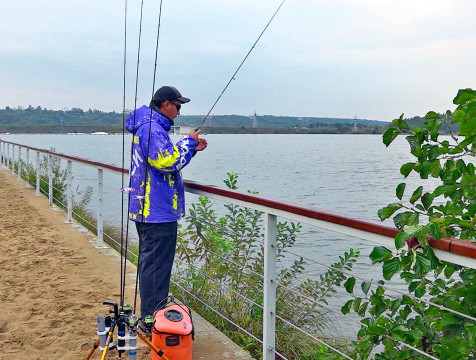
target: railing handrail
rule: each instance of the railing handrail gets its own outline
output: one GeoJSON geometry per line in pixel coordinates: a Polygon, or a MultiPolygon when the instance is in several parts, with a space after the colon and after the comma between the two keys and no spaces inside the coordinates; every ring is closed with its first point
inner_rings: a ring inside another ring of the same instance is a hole
{"type": "MultiPolygon", "coordinates": [[[[395,228],[381,224],[375,221],[353,218],[329,212],[323,211],[299,204],[270,199],[252,194],[242,192],[235,190],[226,189],[211,185],[206,185],[188,180],[184,180],[185,187],[186,191],[194,193],[206,193],[215,195],[221,198],[227,198],[261,207],[267,208],[271,214],[274,210],[278,211],[277,215],[284,213],[293,214],[303,218],[318,220],[335,225],[389,238],[393,238],[398,234],[399,230],[395,228]]],[[[443,238],[439,240],[429,239],[429,243],[431,247],[437,250],[469,258],[476,259],[476,245],[468,240],[464,240],[451,238],[443,238]]],[[[80,157],[65,154],[12,142],[0,139],[0,142],[63,158],[94,167],[106,169],[110,171],[121,173],[128,174],[129,170],[116,166],[80,157]]]]}
{"type": "Polygon", "coordinates": [[[45,149],[38,148],[17,143],[6,141],[0,139],[0,143],[1,142],[15,146],[17,146],[47,154],[52,155],[63,158],[94,167],[107,169],[114,172],[129,174],[129,170],[121,167],[116,166],[80,157],[76,156],[69,155],[45,149]]]}

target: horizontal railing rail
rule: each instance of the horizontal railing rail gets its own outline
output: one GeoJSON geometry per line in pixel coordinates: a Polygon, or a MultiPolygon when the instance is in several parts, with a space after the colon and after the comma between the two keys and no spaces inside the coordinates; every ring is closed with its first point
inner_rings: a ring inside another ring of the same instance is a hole
{"type": "MultiPolygon", "coordinates": [[[[262,306],[251,299],[244,298],[244,301],[262,310],[263,314],[261,339],[248,331],[211,305],[198,298],[196,300],[258,342],[262,345],[263,359],[287,358],[276,350],[276,320],[281,321],[291,328],[295,328],[317,342],[326,346],[345,358],[352,359],[332,345],[310,333],[309,329],[298,328],[292,321],[277,313],[276,308],[278,288],[290,292],[296,290],[279,282],[277,276],[277,217],[283,218],[380,244],[394,249],[394,238],[398,233],[397,229],[374,221],[364,220],[323,211],[301,205],[270,199],[260,196],[189,181],[185,181],[185,190],[193,194],[258,211],[264,215],[264,234],[260,244],[263,248],[263,274],[258,273],[251,269],[242,270],[259,278],[262,285],[262,306]]],[[[53,159],[58,158],[67,161],[66,170],[66,187],[61,205],[67,213],[68,221],[73,219],[72,185],[73,171],[72,164],[75,163],[96,169],[97,175],[96,179],[84,179],[96,182],[96,217],[94,225],[90,220],[82,218],[80,214],[74,214],[96,230],[98,244],[102,245],[104,236],[117,245],[121,245],[104,231],[104,205],[121,208],[104,199],[104,188],[119,190],[104,183],[104,171],[119,175],[128,174],[129,170],[100,162],[7,141],[0,140],[0,160],[3,165],[21,178],[30,164],[30,151],[36,152],[36,165],[34,169],[36,176],[36,183],[32,184],[36,189],[37,194],[43,193],[49,200],[50,205],[59,201],[53,195],[53,191],[59,192],[63,190],[53,185],[53,159]],[[40,154],[44,156],[43,165],[46,175],[40,172],[40,154]],[[40,185],[47,188],[46,192],[40,185]],[[22,155],[22,149],[27,151],[22,155]]],[[[442,260],[476,269],[476,244],[464,240],[444,238],[438,241],[430,239],[430,244],[434,249],[437,256],[442,260]]],[[[475,322],[475,318],[448,308],[441,304],[435,304],[427,299],[418,299],[409,295],[414,300],[434,306],[475,322]]],[[[195,243],[196,248],[221,259],[224,263],[240,266],[235,261],[195,243]]],[[[227,284],[222,284],[207,273],[197,269],[196,274],[202,274],[209,282],[217,282],[216,286],[227,288],[227,284]]],[[[329,265],[323,264],[286,249],[287,254],[306,259],[310,263],[320,264],[325,268],[332,269],[329,265]]],[[[340,312],[327,304],[317,304],[328,312],[343,316],[340,312]]],[[[431,355],[402,342],[399,343],[426,357],[434,359],[431,355]]],[[[301,300],[312,303],[317,301],[311,297],[300,294],[301,300]]],[[[177,282],[176,286],[192,297],[196,296],[177,282]]],[[[385,288],[398,294],[403,294],[402,290],[385,286],[385,288]]],[[[238,298],[243,296],[231,288],[231,293],[238,298]]],[[[359,325],[363,325],[358,320],[350,319],[359,325]]],[[[133,254],[129,249],[125,249],[128,253],[133,254]]]]}

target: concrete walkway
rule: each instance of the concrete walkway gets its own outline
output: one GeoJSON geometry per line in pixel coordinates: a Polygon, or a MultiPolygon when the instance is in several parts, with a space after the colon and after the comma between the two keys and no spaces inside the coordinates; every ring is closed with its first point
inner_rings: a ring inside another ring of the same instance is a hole
{"type": "MultiPolygon", "coordinates": [[[[120,265],[118,253],[107,247],[98,247],[94,236],[76,224],[66,224],[64,213],[49,207],[45,197],[36,195],[33,189],[28,188],[7,170],[0,170],[0,241],[2,248],[0,255],[0,302],[2,309],[0,313],[0,359],[82,359],[86,357],[96,338],[96,315],[107,315],[107,308],[101,303],[106,300],[119,301],[120,265]]],[[[193,359],[252,359],[249,355],[194,312],[193,316],[196,328],[193,359]]],[[[129,263],[126,287],[126,302],[132,303],[135,279],[135,267],[129,263]]],[[[150,351],[141,342],[137,359],[150,359],[150,351]]],[[[117,352],[113,352],[106,358],[117,359],[117,352]]],[[[92,358],[97,360],[100,356],[98,350],[92,358]]]]}

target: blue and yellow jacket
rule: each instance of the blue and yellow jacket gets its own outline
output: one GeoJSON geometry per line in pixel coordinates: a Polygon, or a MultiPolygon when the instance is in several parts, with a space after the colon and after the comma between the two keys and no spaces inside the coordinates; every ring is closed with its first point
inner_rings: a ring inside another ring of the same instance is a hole
{"type": "Polygon", "coordinates": [[[174,146],[168,133],[171,127],[169,119],[162,114],[152,111],[148,106],[142,106],[131,114],[126,121],[126,129],[133,134],[131,154],[130,185],[134,190],[129,193],[130,199],[129,216],[131,220],[139,222],[158,223],[177,221],[185,215],[184,188],[183,181],[181,177],[180,170],[190,162],[197,144],[196,140],[187,134],[174,146]],[[150,126],[150,146],[148,143],[149,133],[150,126]],[[146,177],[146,160],[148,164],[146,177]]]}

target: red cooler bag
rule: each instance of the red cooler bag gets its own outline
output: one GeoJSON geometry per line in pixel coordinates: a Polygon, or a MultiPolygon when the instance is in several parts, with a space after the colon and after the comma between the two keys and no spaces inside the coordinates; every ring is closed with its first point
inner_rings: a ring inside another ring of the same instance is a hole
{"type": "MultiPolygon", "coordinates": [[[[170,360],[192,360],[192,352],[194,333],[194,328],[190,309],[184,305],[174,303],[158,311],[154,315],[155,322],[152,334],[152,343],[159,349],[163,350],[166,357],[170,360]]],[[[152,360],[158,360],[162,359],[152,351],[152,360]]]]}

